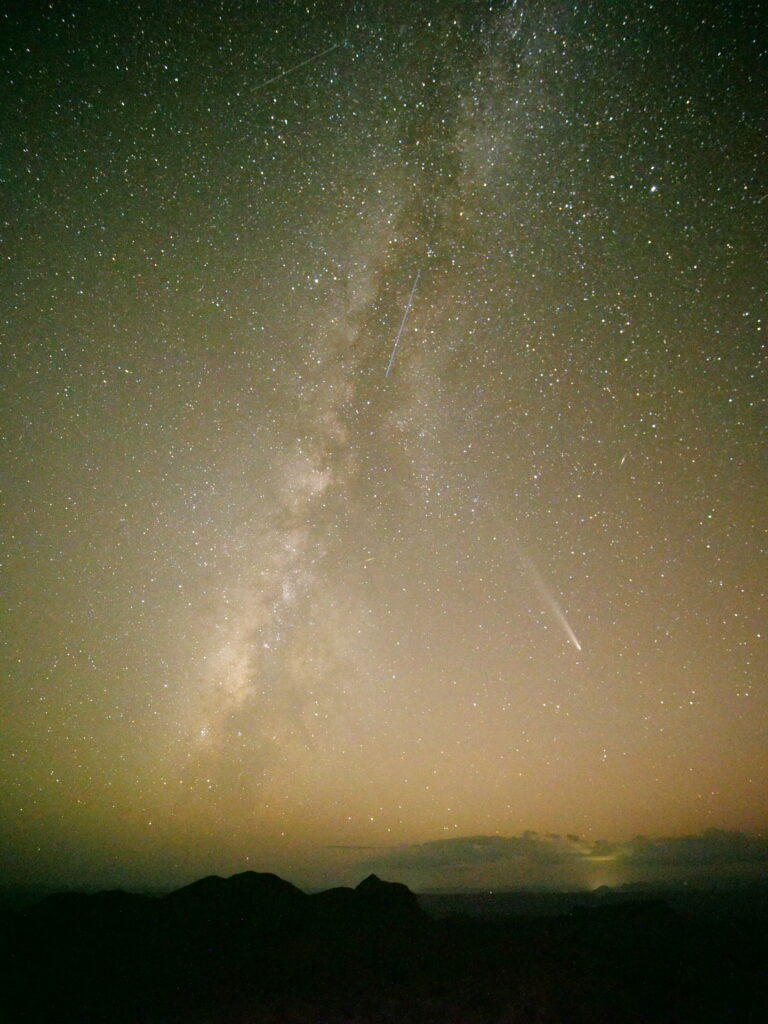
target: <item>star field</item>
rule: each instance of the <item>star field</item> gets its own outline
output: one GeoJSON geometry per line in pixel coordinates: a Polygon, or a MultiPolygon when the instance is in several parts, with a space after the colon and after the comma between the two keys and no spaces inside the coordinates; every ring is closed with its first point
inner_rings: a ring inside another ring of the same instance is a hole
{"type": "Polygon", "coordinates": [[[469,836],[510,837],[527,830],[625,842],[632,838],[766,827],[765,305],[766,165],[758,15],[725,3],[450,2],[392,6],[355,3],[67,4],[56,1],[34,12],[5,15],[0,66],[5,124],[2,314],[4,456],[2,830],[8,878],[162,883],[251,866],[312,884],[345,877],[357,847],[401,847],[469,836]]]}

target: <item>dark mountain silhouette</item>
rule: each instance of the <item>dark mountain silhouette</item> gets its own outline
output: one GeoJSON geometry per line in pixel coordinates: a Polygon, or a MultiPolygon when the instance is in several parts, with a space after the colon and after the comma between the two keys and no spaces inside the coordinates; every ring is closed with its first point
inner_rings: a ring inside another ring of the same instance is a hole
{"type": "Polygon", "coordinates": [[[385,882],[378,878],[375,874],[371,874],[358,885],[354,891],[356,898],[372,908],[377,908],[380,912],[410,915],[416,915],[420,914],[417,898],[404,884],[395,882],[385,882]]]}
{"type": "Polygon", "coordinates": [[[247,871],[225,879],[218,876],[208,876],[169,894],[167,901],[176,905],[231,904],[236,903],[245,909],[262,910],[267,911],[272,907],[297,905],[306,899],[306,895],[290,883],[271,873],[262,873],[247,871]]]}
{"type": "Polygon", "coordinates": [[[383,881],[372,873],[355,888],[338,887],[310,896],[316,919],[328,923],[332,921],[339,925],[364,924],[371,928],[393,927],[398,928],[418,926],[426,921],[426,916],[420,907],[416,896],[403,884],[383,881]]]}
{"type": "Polygon", "coordinates": [[[166,922],[183,923],[187,927],[211,927],[217,924],[222,927],[249,931],[280,930],[297,923],[308,914],[308,897],[295,886],[273,874],[248,871],[226,879],[216,876],[209,876],[169,894],[160,904],[160,917],[166,922]]]}
{"type": "MultiPolygon", "coordinates": [[[[764,972],[767,930],[764,913],[723,915],[711,920],[680,912],[658,898],[582,898],[562,914],[478,918],[462,913],[432,920],[406,886],[370,875],[356,887],[307,894],[276,875],[249,871],[227,878],[209,876],[162,897],[115,892],[51,895],[36,905],[2,914],[3,962],[7,970],[0,1019],[17,1024],[286,1024],[315,1021],[372,1024],[422,1022],[590,1024],[604,1022],[758,1021],[766,1003],[764,972]]],[[[466,896],[456,906],[470,906],[466,896]]]]}

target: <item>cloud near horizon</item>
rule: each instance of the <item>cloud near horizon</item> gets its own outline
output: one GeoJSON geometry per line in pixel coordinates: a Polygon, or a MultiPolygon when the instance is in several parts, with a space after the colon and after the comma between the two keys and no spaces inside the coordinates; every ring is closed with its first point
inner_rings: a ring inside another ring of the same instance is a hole
{"type": "Polygon", "coordinates": [[[603,839],[588,841],[575,835],[542,834],[526,832],[519,836],[484,836],[458,837],[380,850],[359,863],[357,867],[398,878],[415,888],[463,888],[477,886],[554,887],[571,886],[593,888],[599,885],[618,885],[641,881],[660,883],[673,881],[718,879],[762,876],[768,864],[768,838],[758,835],[710,828],[700,834],[677,837],[636,837],[628,841],[612,842],[603,839]]]}

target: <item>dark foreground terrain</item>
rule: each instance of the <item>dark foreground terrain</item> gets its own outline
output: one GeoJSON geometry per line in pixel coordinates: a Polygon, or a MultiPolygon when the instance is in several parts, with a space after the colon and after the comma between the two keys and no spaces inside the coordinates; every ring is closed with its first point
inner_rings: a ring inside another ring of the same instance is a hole
{"type": "Polygon", "coordinates": [[[765,900],[745,898],[714,904],[646,899],[541,900],[533,914],[522,897],[495,904],[495,913],[483,913],[483,898],[425,898],[435,915],[427,914],[407,887],[371,876],[357,887],[308,895],[274,875],[249,872],[226,879],[210,877],[160,898],[117,892],[53,895],[30,907],[5,910],[3,917],[3,961],[7,976],[0,993],[0,1013],[6,1021],[66,1024],[286,1024],[305,1022],[480,1024],[574,1024],[664,1022],[762,1022],[768,1019],[765,900]]]}

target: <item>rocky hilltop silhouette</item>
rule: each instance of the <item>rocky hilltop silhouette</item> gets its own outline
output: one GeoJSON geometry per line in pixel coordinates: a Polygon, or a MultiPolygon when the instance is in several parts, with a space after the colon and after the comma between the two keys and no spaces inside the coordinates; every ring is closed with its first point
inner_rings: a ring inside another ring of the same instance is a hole
{"type": "Polygon", "coordinates": [[[679,913],[660,900],[595,902],[562,915],[479,919],[460,914],[433,920],[406,886],[370,875],[356,887],[307,894],[274,874],[249,871],[226,878],[211,875],[159,898],[116,891],[48,896],[35,906],[6,912],[1,919],[7,980],[3,987],[0,1019],[19,1024],[297,1024],[304,1022],[375,1024],[419,1022],[591,1024],[595,1022],[756,1021],[766,1002],[762,970],[766,948],[764,918],[718,919],[717,927],[679,913]]]}

